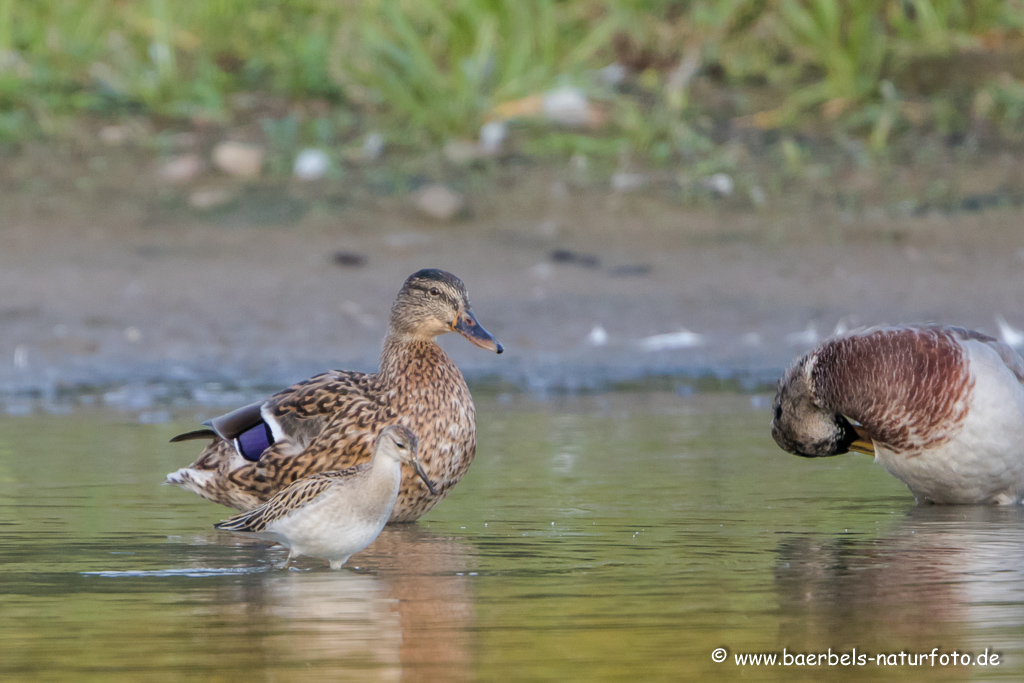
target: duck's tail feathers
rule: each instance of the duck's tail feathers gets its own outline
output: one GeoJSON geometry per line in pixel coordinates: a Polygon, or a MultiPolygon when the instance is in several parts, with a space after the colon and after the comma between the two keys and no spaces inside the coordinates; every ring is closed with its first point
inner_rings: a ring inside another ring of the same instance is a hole
{"type": "Polygon", "coordinates": [[[165,479],[165,484],[173,484],[213,502],[240,510],[249,510],[262,502],[255,492],[235,482],[232,477],[233,471],[248,464],[229,442],[216,438],[207,445],[198,459],[190,465],[169,473],[165,479]]]}
{"type": "Polygon", "coordinates": [[[170,473],[165,477],[164,485],[177,485],[184,489],[198,494],[204,497],[206,488],[215,475],[215,472],[210,470],[201,470],[190,467],[185,467],[170,473]]]}
{"type": "Polygon", "coordinates": [[[163,485],[176,485],[187,491],[194,493],[205,499],[215,503],[240,510],[250,510],[261,504],[260,499],[255,495],[226,481],[222,473],[215,470],[203,469],[198,468],[193,465],[168,474],[165,479],[163,485]]]}
{"type": "Polygon", "coordinates": [[[208,427],[229,442],[264,421],[262,414],[263,400],[237,409],[231,412],[212,419],[203,424],[208,427]]]}
{"type": "Polygon", "coordinates": [[[217,433],[211,429],[200,429],[177,435],[170,440],[170,442],[174,443],[192,440],[205,439],[214,439],[218,437],[217,433]]]}

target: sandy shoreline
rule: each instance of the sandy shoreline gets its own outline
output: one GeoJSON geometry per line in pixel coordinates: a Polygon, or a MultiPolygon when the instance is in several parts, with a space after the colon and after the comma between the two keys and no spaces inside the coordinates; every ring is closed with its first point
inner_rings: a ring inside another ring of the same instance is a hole
{"type": "Polygon", "coordinates": [[[837,327],[912,321],[955,323],[995,333],[997,314],[1024,328],[1024,211],[1012,208],[965,214],[868,220],[812,211],[763,213],[683,208],[643,195],[550,192],[546,189],[514,190],[474,200],[472,218],[448,226],[416,219],[401,202],[308,211],[292,222],[255,226],[243,210],[213,218],[153,211],[131,199],[75,211],[18,211],[0,229],[0,393],[10,396],[151,383],[279,386],[327,367],[373,370],[391,302],[405,276],[423,266],[446,268],[466,280],[479,321],[506,345],[504,356],[489,355],[451,336],[442,342],[471,381],[495,380],[534,391],[589,388],[656,375],[743,377],[769,381],[817,336],[828,335],[837,327]],[[703,335],[699,346],[645,352],[639,340],[684,329],[703,335]],[[366,258],[362,267],[339,267],[333,255],[350,251],[366,258]],[[597,264],[553,259],[557,248],[597,258],[597,264]],[[605,330],[608,342],[594,346],[594,327],[605,330]]]}

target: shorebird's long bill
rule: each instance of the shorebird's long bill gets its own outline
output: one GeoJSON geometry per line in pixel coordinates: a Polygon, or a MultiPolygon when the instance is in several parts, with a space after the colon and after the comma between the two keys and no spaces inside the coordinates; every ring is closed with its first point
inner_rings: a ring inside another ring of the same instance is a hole
{"type": "Polygon", "coordinates": [[[872,438],[867,433],[862,427],[858,426],[853,427],[859,438],[851,443],[847,448],[851,451],[875,456],[875,450],[872,438]]]}
{"type": "Polygon", "coordinates": [[[463,312],[452,326],[452,329],[457,332],[478,347],[501,354],[503,350],[502,344],[483,328],[476,319],[472,311],[467,310],[463,312]]]}
{"type": "Polygon", "coordinates": [[[422,466],[421,462],[417,459],[413,459],[412,464],[417,475],[421,478],[431,494],[436,495],[438,493],[433,483],[431,482],[422,466]]]}

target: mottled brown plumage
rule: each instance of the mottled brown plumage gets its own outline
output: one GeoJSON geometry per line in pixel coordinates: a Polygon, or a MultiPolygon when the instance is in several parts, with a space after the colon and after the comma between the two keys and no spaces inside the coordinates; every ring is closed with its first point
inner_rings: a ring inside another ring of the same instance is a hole
{"type": "Polygon", "coordinates": [[[252,509],[298,478],[328,470],[341,470],[369,460],[377,435],[390,424],[405,424],[420,436],[420,457],[429,478],[437,485],[437,493],[432,495],[408,466],[403,466],[402,486],[390,522],[405,522],[417,519],[445,496],[466,472],[475,455],[475,407],[461,372],[436,343],[435,337],[454,330],[476,345],[500,353],[503,347],[475,321],[464,284],[452,274],[436,270],[423,270],[408,277],[393,307],[378,374],[337,371],[327,372],[276,394],[252,412],[273,430],[275,442],[254,462],[244,459],[233,441],[234,433],[220,433],[191,466],[168,475],[168,481],[216,502],[242,510],[252,509]]]}

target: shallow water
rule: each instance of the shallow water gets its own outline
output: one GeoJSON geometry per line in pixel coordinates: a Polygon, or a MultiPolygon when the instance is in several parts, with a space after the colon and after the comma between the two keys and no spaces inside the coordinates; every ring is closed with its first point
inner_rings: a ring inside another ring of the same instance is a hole
{"type": "Polygon", "coordinates": [[[1019,680],[1024,673],[1024,572],[1021,509],[916,507],[905,488],[866,458],[854,455],[811,462],[784,454],[770,441],[765,397],[625,393],[545,401],[505,396],[479,398],[479,458],[451,496],[417,524],[390,529],[339,573],[306,558],[289,570],[275,569],[285,553],[210,528],[228,511],[160,483],[165,473],[191,460],[195,449],[166,440],[193,424],[191,412],[168,424],[139,424],[135,415],[101,412],[0,418],[0,680],[103,680],[249,679],[254,680],[673,680],[717,677],[781,680],[857,679],[1019,680]],[[999,666],[840,666],[738,667],[735,653],[782,651],[839,653],[998,652],[999,666]],[[726,663],[711,661],[717,647],[728,649],[726,663]]]}

